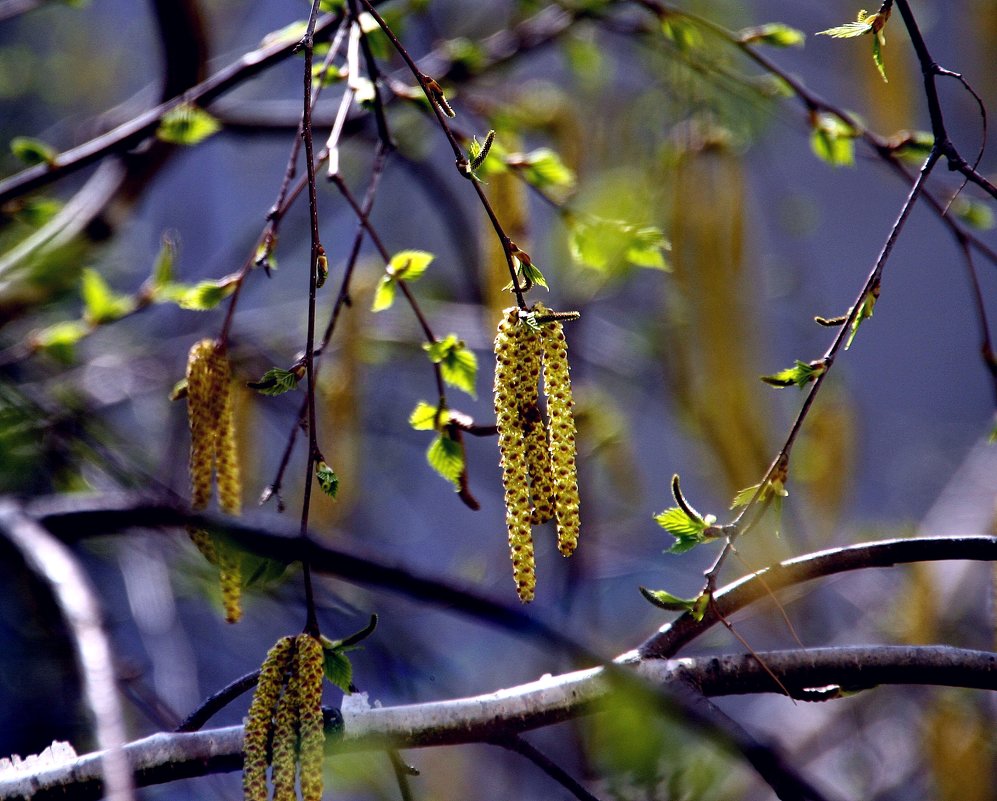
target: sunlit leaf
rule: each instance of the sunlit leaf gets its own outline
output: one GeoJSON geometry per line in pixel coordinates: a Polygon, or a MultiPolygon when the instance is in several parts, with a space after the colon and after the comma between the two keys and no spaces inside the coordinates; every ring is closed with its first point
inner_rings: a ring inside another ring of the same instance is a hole
{"type": "Polygon", "coordinates": [[[669,611],[692,612],[695,608],[699,597],[687,598],[683,598],[672,594],[664,590],[651,590],[641,586],[639,590],[645,599],[655,606],[669,611]]]}
{"type": "Polygon", "coordinates": [[[772,479],[767,481],[759,493],[760,483],[749,486],[737,492],[730,508],[734,509],[748,505],[758,492],[758,502],[762,503],[771,499],[776,499],[789,496],[782,479],[772,479]]]}
{"type": "Polygon", "coordinates": [[[81,294],[84,303],[86,320],[96,325],[114,321],[133,311],[135,307],[135,301],[129,296],[114,293],[99,272],[91,268],[87,268],[82,271],[81,294]]]}
{"type": "Polygon", "coordinates": [[[432,443],[429,447],[426,454],[427,460],[431,467],[444,478],[458,486],[459,481],[464,465],[463,449],[460,444],[442,432],[432,443]]]}
{"type": "Polygon", "coordinates": [[[879,295],[879,290],[875,288],[866,295],[862,302],[857,315],[851,325],[849,335],[845,345],[845,350],[849,349],[856,335],[859,328],[865,320],[872,317],[875,305],[879,295]]]}
{"type": "Polygon", "coordinates": [[[783,370],[771,375],[762,376],[761,380],[770,385],[781,388],[795,385],[801,389],[825,372],[827,368],[827,363],[821,359],[807,363],[796,359],[794,366],[783,370]]]}
{"type": "Polygon", "coordinates": [[[617,274],[625,263],[643,267],[668,270],[668,266],[663,253],[671,247],[661,229],[651,226],[637,226],[620,220],[589,216],[571,222],[570,245],[572,256],[576,262],[601,272],[617,274]]]}
{"type": "Polygon", "coordinates": [[[191,146],[198,144],[220,130],[221,126],[217,120],[207,112],[191,104],[181,104],[168,112],[162,117],[156,135],[160,140],[178,145],[191,146]]]}
{"type": "Polygon", "coordinates": [[[13,218],[32,228],[39,228],[53,218],[63,207],[63,203],[57,199],[44,197],[33,197],[16,204],[9,204],[13,207],[12,212],[13,218]]]}
{"type": "Polygon", "coordinates": [[[814,114],[811,138],[811,147],[815,155],[822,160],[834,166],[850,166],[854,164],[854,139],[857,135],[856,131],[836,116],[828,113],[814,114]]]}
{"type": "Polygon", "coordinates": [[[477,359],[474,353],[466,347],[465,343],[454,334],[449,334],[443,340],[423,346],[432,361],[440,366],[441,374],[445,382],[466,392],[476,398],[475,387],[477,371],[477,359]]]}
{"type": "Polygon", "coordinates": [[[397,287],[396,280],[390,275],[383,275],[379,281],[375,291],[371,307],[372,312],[377,312],[385,310],[392,306],[395,298],[397,287]]]}
{"type": "Polygon", "coordinates": [[[519,170],[528,182],[542,191],[562,196],[574,189],[576,181],[575,173],[564,164],[559,154],[549,148],[539,148],[530,152],[510,155],[506,161],[509,166],[519,170]]]}
{"type": "Polygon", "coordinates": [[[760,26],[742,29],[737,36],[742,43],[761,44],[782,48],[802,46],[805,42],[805,33],[781,23],[769,23],[760,26]]]}
{"type": "Polygon", "coordinates": [[[988,230],[993,228],[995,224],[994,213],[990,205],[960,194],[951,204],[950,211],[968,225],[979,230],[988,230]]]}
{"type": "Polygon", "coordinates": [[[42,350],[60,361],[71,362],[74,357],[75,350],[74,345],[92,330],[92,326],[83,320],[72,320],[54,324],[32,334],[29,339],[32,348],[42,350]]]}
{"type": "Polygon", "coordinates": [[[433,253],[417,250],[403,250],[393,255],[387,266],[387,273],[395,278],[412,282],[418,280],[424,273],[435,257],[433,253]]]}
{"type": "Polygon", "coordinates": [[[436,406],[428,403],[424,401],[420,401],[412,412],[409,417],[409,423],[412,428],[416,430],[439,430],[448,417],[448,413],[445,408],[441,410],[436,406]]]}
{"type": "Polygon", "coordinates": [[[160,288],[156,295],[157,300],[175,302],[182,308],[189,310],[206,311],[214,308],[234,291],[236,286],[236,280],[232,277],[226,277],[221,279],[203,281],[193,286],[176,283],[169,283],[160,288]]]}

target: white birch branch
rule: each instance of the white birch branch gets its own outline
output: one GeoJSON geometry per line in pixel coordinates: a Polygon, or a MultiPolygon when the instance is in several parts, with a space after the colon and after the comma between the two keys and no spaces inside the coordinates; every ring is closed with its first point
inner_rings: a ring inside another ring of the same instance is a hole
{"type": "MultiPolygon", "coordinates": [[[[328,740],[330,753],[395,748],[412,748],[491,741],[597,711],[612,692],[612,681],[603,667],[546,677],[530,683],[475,697],[373,709],[353,699],[343,711],[343,725],[328,740]]],[[[997,654],[942,646],[862,646],[761,653],[764,662],[797,697],[808,698],[806,691],[834,685],[848,692],[886,684],[927,684],[997,690],[997,654]]],[[[242,726],[235,726],[192,733],[159,733],[127,745],[124,751],[139,787],[211,773],[239,770],[242,762],[242,726]]],[[[639,677],[663,688],[671,684],[694,685],[710,696],[740,693],[781,692],[755,657],[748,655],[636,661],[632,653],[618,658],[615,663],[633,668],[639,677]]],[[[65,797],[70,793],[74,799],[98,798],[101,793],[101,753],[84,755],[56,766],[0,775],[0,801],[65,797]]],[[[822,700],[834,696],[822,691],[822,700]]]]}

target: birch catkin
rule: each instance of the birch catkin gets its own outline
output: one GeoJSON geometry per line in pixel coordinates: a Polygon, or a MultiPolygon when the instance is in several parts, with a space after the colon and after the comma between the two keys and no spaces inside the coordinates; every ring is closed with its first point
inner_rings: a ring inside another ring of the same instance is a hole
{"type": "Polygon", "coordinates": [[[548,443],[554,491],[555,516],[557,521],[558,546],[563,556],[571,556],[577,545],[580,528],[579,506],[580,502],[577,481],[576,429],[572,411],[574,404],[568,365],[567,346],[562,324],[558,321],[553,321],[543,328],[543,372],[549,422],[548,443]]]}
{"type": "Polygon", "coordinates": [[[506,511],[506,523],[515,584],[520,600],[528,602],[534,599],[536,579],[531,523],[531,500],[529,477],[520,406],[521,393],[529,399],[532,385],[532,394],[535,399],[537,389],[536,380],[528,377],[522,369],[524,362],[528,364],[533,360],[539,346],[539,340],[535,332],[518,322],[518,309],[512,308],[506,311],[499,325],[494,345],[496,363],[494,397],[506,511]]]}
{"type": "Polygon", "coordinates": [[[324,723],[321,705],[324,674],[324,648],[319,639],[304,633],[294,637],[282,637],[270,651],[264,661],[245,727],[243,784],[245,801],[268,801],[266,777],[268,742],[272,739],[271,757],[273,801],[295,801],[296,778],[299,782],[302,801],[321,801],[323,787],[322,762],[324,751],[324,723]]]}
{"type": "MultiPolygon", "coordinates": [[[[231,373],[228,360],[221,346],[215,340],[205,339],[196,343],[190,350],[187,367],[187,387],[188,413],[191,441],[189,468],[192,494],[191,507],[196,511],[206,509],[211,497],[213,473],[218,486],[219,507],[228,514],[237,515],[241,512],[241,483],[230,389],[231,373]]],[[[206,558],[219,569],[226,620],[236,622],[241,615],[241,563],[238,555],[225,548],[221,548],[207,532],[194,528],[189,528],[191,539],[206,558]]]]}
{"type": "Polygon", "coordinates": [[[555,518],[559,551],[569,557],[577,546],[580,528],[575,425],[572,412],[573,402],[565,337],[558,317],[538,302],[530,324],[520,319],[520,310],[515,307],[505,310],[495,341],[496,363],[494,397],[506,511],[506,520],[514,577],[520,599],[526,603],[534,598],[536,582],[532,527],[555,518]],[[542,371],[548,419],[546,425],[539,404],[539,386],[542,371]]]}

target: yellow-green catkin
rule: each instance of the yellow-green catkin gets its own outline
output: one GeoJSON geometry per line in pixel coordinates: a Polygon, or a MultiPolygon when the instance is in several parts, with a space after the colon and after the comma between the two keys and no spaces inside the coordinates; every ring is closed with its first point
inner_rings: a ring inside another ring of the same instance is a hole
{"type": "Polygon", "coordinates": [[[573,400],[568,363],[567,346],[562,324],[557,320],[544,325],[542,339],[544,386],[547,401],[548,423],[548,443],[553,481],[559,550],[565,556],[570,556],[577,546],[580,528],[579,497],[577,482],[576,429],[572,412],[573,400]]]}
{"type": "Polygon", "coordinates": [[[514,307],[505,311],[494,344],[496,363],[494,387],[494,399],[505,500],[508,538],[517,592],[521,601],[528,602],[534,599],[536,579],[531,523],[531,495],[520,403],[522,394],[529,397],[531,382],[535,398],[537,378],[528,376],[522,369],[524,362],[529,363],[538,346],[538,334],[519,321],[518,310],[514,307]]]}
{"type": "Polygon", "coordinates": [[[285,680],[285,676],[292,662],[294,637],[282,637],[269,651],[263,663],[245,726],[243,784],[245,801],[267,801],[268,796],[266,779],[268,742],[274,729],[274,710],[278,703],[285,680]]]}
{"type": "MultiPolygon", "coordinates": [[[[296,801],[295,788],[297,761],[298,735],[300,716],[300,679],[295,665],[292,671],[284,691],[276,705],[274,716],[274,724],[271,765],[272,769],[273,801],[296,801]]],[[[297,652],[291,659],[297,660],[297,652]]]]}
{"type": "MultiPolygon", "coordinates": [[[[193,510],[204,510],[210,501],[213,473],[217,482],[219,506],[226,514],[237,515],[241,512],[241,483],[230,388],[231,372],[228,360],[221,346],[215,340],[205,339],[196,343],[190,350],[187,368],[188,415],[191,435],[190,471],[193,510]]],[[[238,555],[218,545],[208,533],[191,527],[189,533],[196,546],[209,561],[219,567],[223,603],[227,622],[236,622],[241,616],[241,592],[242,586],[241,561],[238,555]]]]}
{"type": "Polygon", "coordinates": [[[300,782],[302,801],[321,801],[323,786],[322,764],[325,740],[323,715],[321,705],[324,668],[324,650],[320,641],[308,634],[301,634],[297,639],[296,670],[298,682],[300,750],[300,782]]]}

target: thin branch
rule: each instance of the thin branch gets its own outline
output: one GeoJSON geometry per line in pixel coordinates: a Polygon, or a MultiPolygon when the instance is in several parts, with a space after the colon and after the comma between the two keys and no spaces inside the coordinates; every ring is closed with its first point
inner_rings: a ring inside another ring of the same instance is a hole
{"type": "MultiPolygon", "coordinates": [[[[58,154],[50,164],[35,165],[0,181],[0,205],[14,198],[51,183],[95,162],[110,154],[131,149],[153,134],[165,114],[183,103],[209,104],[215,98],[282,61],[294,52],[298,45],[298,41],[283,41],[251,51],[181,95],[159,104],[107,132],[76,147],[58,154]]],[[[341,21],[342,14],[323,15],[317,22],[314,33],[317,38],[328,33],[341,21]]]]}
{"type": "MultiPolygon", "coordinates": [[[[376,707],[344,714],[330,730],[329,747],[333,753],[488,742],[598,711],[614,688],[603,667],[551,677],[477,697],[395,707],[376,707]]],[[[920,684],[997,690],[997,654],[942,646],[862,646],[760,653],[761,657],[790,685],[806,689],[818,683],[854,690],[880,685],[920,684]]],[[[242,726],[234,726],[194,733],[157,734],[127,745],[125,751],[140,786],[241,768],[242,726]]],[[[753,658],[747,654],[672,660],[652,659],[626,664],[645,680],[665,688],[695,688],[707,696],[779,691],[753,658]]],[[[99,754],[88,754],[62,765],[0,778],[0,800],[34,797],[35,801],[65,797],[70,787],[74,800],[96,798],[100,793],[99,754]]]]}
{"type": "Polygon", "coordinates": [[[211,717],[229,704],[236,698],[255,687],[259,679],[260,671],[255,670],[237,679],[217,692],[208,697],[198,708],[193,711],[175,728],[175,732],[192,732],[201,729],[211,717]]]}
{"type": "Polygon", "coordinates": [[[126,729],[117,688],[111,648],[104,630],[95,590],[69,549],[44,528],[25,514],[14,503],[4,502],[0,504],[0,531],[22,555],[28,567],[48,584],[72,639],[87,704],[94,720],[96,739],[104,751],[96,766],[97,775],[103,778],[110,801],[129,801],[134,797],[132,775],[123,750],[126,743],[126,729]]]}
{"type": "Polygon", "coordinates": [[[523,756],[560,784],[581,801],[599,801],[598,797],[589,792],[573,777],[545,754],[518,735],[493,739],[492,743],[523,756]]]}

